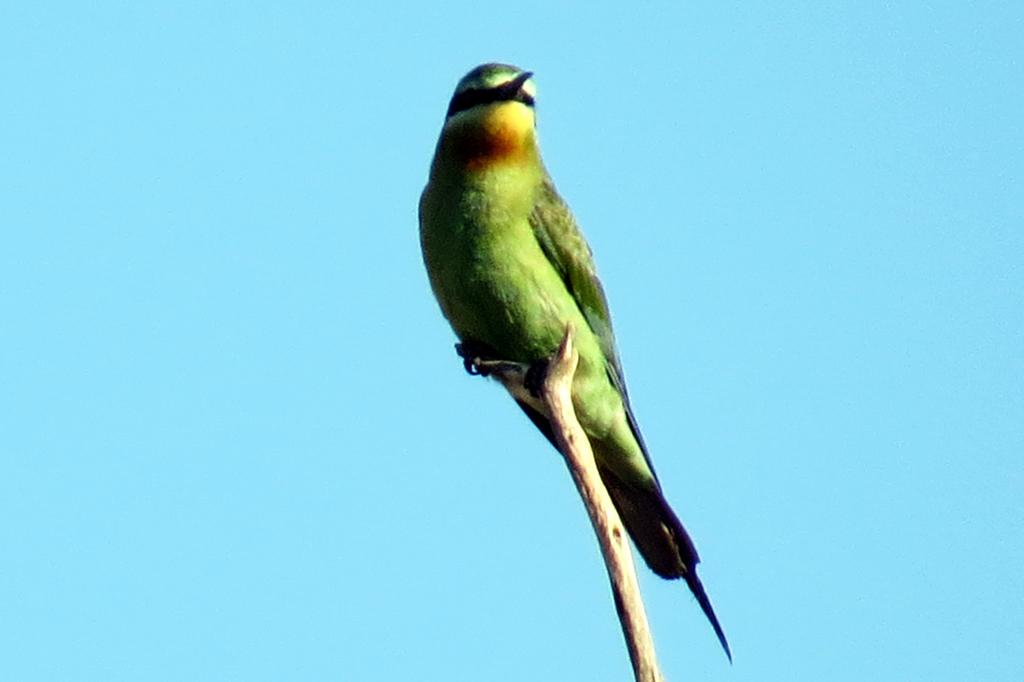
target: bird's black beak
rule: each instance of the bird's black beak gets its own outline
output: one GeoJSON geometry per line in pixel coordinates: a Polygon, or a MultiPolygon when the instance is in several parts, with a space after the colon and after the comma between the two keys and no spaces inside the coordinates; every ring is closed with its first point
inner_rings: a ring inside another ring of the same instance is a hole
{"type": "Polygon", "coordinates": [[[534,99],[532,95],[522,90],[523,85],[533,76],[533,72],[526,71],[522,73],[511,81],[501,86],[502,98],[512,101],[518,101],[531,107],[534,105],[534,99]]]}

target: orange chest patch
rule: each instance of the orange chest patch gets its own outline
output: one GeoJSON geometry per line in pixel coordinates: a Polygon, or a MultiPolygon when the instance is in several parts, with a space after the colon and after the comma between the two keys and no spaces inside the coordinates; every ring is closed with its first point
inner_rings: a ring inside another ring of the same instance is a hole
{"type": "Polygon", "coordinates": [[[454,141],[456,154],[468,169],[476,170],[500,163],[513,163],[524,160],[532,147],[533,121],[532,115],[516,102],[494,107],[478,120],[472,128],[462,130],[454,141]]]}

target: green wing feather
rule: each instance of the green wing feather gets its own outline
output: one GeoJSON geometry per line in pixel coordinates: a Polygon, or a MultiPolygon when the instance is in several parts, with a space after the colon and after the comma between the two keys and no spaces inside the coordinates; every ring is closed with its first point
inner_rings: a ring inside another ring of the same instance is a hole
{"type": "Polygon", "coordinates": [[[559,195],[546,170],[538,197],[530,217],[530,225],[546,256],[558,272],[598,341],[606,360],[609,377],[623,400],[630,426],[643,452],[649,468],[656,477],[647,449],[630,405],[624,376],[616,347],[608,303],[602,286],[597,275],[591,250],[567,205],[559,195]]]}

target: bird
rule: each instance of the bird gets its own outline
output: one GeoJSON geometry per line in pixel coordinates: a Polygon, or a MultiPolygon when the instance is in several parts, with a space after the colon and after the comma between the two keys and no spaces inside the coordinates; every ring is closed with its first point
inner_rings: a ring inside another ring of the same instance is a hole
{"type": "MultiPolygon", "coordinates": [[[[566,202],[561,198],[541,158],[536,129],[536,88],[533,73],[509,64],[489,63],[475,67],[459,80],[451,98],[419,204],[419,224],[422,253],[433,295],[460,342],[457,348],[472,372],[471,358],[487,358],[540,368],[559,346],[568,325],[574,330],[579,363],[572,385],[573,406],[595,454],[600,476],[633,542],[652,572],[665,579],[684,579],[710,624],[730,662],[732,658],[729,644],[697,572],[699,557],[693,542],[664,495],[629,400],[605,293],[596,271],[592,252],[566,202]]],[[[545,407],[526,383],[503,382],[523,411],[557,449],[545,407]]]]}

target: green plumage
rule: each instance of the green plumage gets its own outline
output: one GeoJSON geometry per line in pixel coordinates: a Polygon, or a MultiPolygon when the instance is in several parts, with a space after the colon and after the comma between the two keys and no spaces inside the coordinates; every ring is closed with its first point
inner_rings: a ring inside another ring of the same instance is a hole
{"type": "MultiPolygon", "coordinates": [[[[685,578],[728,653],[728,645],[696,573],[697,556],[692,541],[663,496],[630,406],[614,338],[607,302],[595,270],[591,252],[568,207],[559,196],[541,161],[533,124],[533,89],[529,74],[509,65],[487,64],[471,71],[457,86],[420,203],[421,244],[432,288],[446,318],[459,338],[498,359],[530,364],[550,357],[559,344],[567,323],[573,325],[580,362],[573,382],[573,402],[579,420],[591,443],[604,481],[629,532],[649,567],[664,578],[685,578]]],[[[550,429],[542,406],[525,392],[512,391],[520,405],[550,440],[550,429]]]]}

